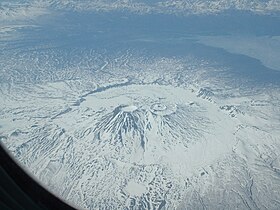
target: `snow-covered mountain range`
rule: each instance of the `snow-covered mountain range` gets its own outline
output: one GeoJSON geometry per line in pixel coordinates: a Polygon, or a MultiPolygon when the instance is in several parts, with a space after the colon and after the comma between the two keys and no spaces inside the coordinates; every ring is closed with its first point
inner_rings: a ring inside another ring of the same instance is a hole
{"type": "Polygon", "coordinates": [[[279,22],[279,1],[266,1],[89,1],[27,1],[1,2],[0,21],[0,142],[22,167],[50,191],[78,209],[280,209],[280,161],[280,74],[277,67],[278,49],[280,32],[277,26],[279,22]],[[271,44],[264,46],[256,46],[260,40],[271,44]],[[264,56],[263,49],[274,54],[264,56]],[[242,47],[236,47],[236,43],[243,43],[242,47]]]}
{"type": "MultiPolygon", "coordinates": [[[[166,69],[159,68],[162,62],[153,60],[158,63],[147,63],[142,72],[123,72],[104,69],[94,75],[88,75],[87,79],[72,79],[49,81],[37,84],[27,83],[1,83],[1,140],[18,160],[38,179],[53,192],[72,204],[84,208],[94,209],[119,208],[145,209],[204,208],[213,208],[238,207],[243,209],[250,208],[277,208],[279,199],[277,193],[279,181],[277,156],[279,149],[279,96],[277,90],[244,96],[230,90],[236,96],[219,99],[217,91],[208,87],[200,88],[198,84],[187,84],[175,79],[181,71],[180,67],[162,76],[166,69]],[[147,72],[152,66],[158,68],[151,75],[147,72]],[[128,78],[119,77],[115,74],[131,76],[128,78]],[[262,192],[269,193],[269,197],[263,196],[262,192]],[[98,80],[98,75],[103,76],[98,80]]],[[[179,61],[166,60],[164,67],[180,65],[179,61]]],[[[129,64],[133,60],[132,56],[125,63],[129,64]]],[[[191,70],[185,74],[195,74],[191,70]]]]}
{"type": "Polygon", "coordinates": [[[20,0],[16,1],[2,1],[0,7],[0,17],[5,20],[29,18],[36,18],[36,17],[50,12],[53,10],[60,10],[93,11],[100,11],[104,12],[119,11],[126,11],[138,14],[149,14],[153,13],[172,14],[186,15],[195,14],[210,14],[212,13],[217,14],[227,10],[248,11],[260,14],[268,14],[279,13],[280,8],[280,4],[278,0],[270,0],[266,1],[260,0],[246,0],[242,1],[236,0],[214,0],[209,1],[193,0],[170,0],[162,1],[158,0],[154,1],[122,0],[112,1],[114,0],[86,0],[82,1],[70,0],[37,0],[23,1],[20,0]]]}

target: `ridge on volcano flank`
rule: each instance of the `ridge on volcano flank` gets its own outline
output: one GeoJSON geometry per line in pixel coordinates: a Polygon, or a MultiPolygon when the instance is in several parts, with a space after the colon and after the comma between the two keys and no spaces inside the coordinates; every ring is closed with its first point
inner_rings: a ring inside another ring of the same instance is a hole
{"type": "Polygon", "coordinates": [[[111,144],[122,147],[129,145],[126,144],[132,144],[133,147],[133,141],[137,143],[137,139],[141,144],[141,146],[144,150],[145,143],[144,136],[144,127],[145,123],[143,119],[144,114],[143,110],[138,110],[137,106],[131,105],[121,105],[116,107],[113,111],[106,114],[102,117],[95,130],[96,135],[97,139],[102,140],[109,140],[111,144]]]}

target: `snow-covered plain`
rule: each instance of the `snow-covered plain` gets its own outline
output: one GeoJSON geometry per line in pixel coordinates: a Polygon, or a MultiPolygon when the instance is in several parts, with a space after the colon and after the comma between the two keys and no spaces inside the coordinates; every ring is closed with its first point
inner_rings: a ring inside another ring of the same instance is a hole
{"type": "Polygon", "coordinates": [[[83,3],[68,1],[27,1],[23,4],[2,4],[0,14],[6,18],[0,21],[0,118],[0,142],[23,167],[51,192],[79,209],[280,209],[280,73],[261,63],[278,65],[277,55],[279,51],[274,47],[264,46],[265,50],[273,53],[272,58],[260,52],[263,45],[257,47],[257,40],[265,40],[269,43],[280,43],[274,38],[280,35],[280,29],[270,27],[280,23],[277,13],[280,4],[276,1],[255,1],[252,8],[247,1],[204,1],[171,1],[148,3],[135,3],[131,1],[117,2],[112,5],[105,1],[95,1],[86,8],[83,3]],[[258,36],[255,42],[251,40],[250,44],[260,51],[252,52],[243,46],[237,47],[233,43],[244,43],[247,38],[258,36]],[[227,14],[220,14],[221,10],[232,7],[248,11],[236,17],[232,11],[227,14]],[[22,7],[26,18],[18,18],[21,13],[11,12],[22,7]],[[256,27],[252,29],[240,24],[245,23],[256,23],[256,27]],[[180,16],[185,9],[197,15],[180,16]],[[141,10],[145,5],[155,9],[145,13],[141,10]],[[117,5],[125,7],[125,11],[116,11],[117,5]],[[35,13],[29,12],[36,7],[42,8],[35,13]],[[275,13],[273,17],[267,11],[275,13]]]}

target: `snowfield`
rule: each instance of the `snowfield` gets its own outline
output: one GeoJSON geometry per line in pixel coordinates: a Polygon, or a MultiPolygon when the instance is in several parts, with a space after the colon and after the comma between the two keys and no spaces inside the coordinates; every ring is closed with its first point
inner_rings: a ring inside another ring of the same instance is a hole
{"type": "MultiPolygon", "coordinates": [[[[149,81],[149,74],[147,79],[116,79],[107,84],[86,80],[68,80],[32,85],[34,84],[15,85],[1,84],[1,141],[24,166],[50,190],[76,206],[93,209],[120,208],[150,209],[199,208],[206,206],[210,208],[238,207],[243,208],[277,208],[279,197],[277,192],[279,183],[278,159],[279,143],[279,118],[273,115],[273,111],[279,115],[279,101],[277,92],[230,98],[219,98],[207,88],[199,88],[198,84],[186,85],[179,84],[167,85],[170,76],[161,78],[161,84],[149,81]],[[269,197],[263,196],[265,191],[269,197]]],[[[136,74],[135,78],[141,78],[136,74]]]]}
{"type": "Polygon", "coordinates": [[[2,3],[0,10],[0,141],[21,166],[52,193],[79,209],[280,209],[280,92],[279,51],[277,47],[279,43],[279,3],[275,1],[168,1],[150,3],[130,1],[92,1],[88,4],[78,1],[27,1],[23,4],[17,3],[2,3]],[[230,13],[221,14],[230,9],[230,13]]]}

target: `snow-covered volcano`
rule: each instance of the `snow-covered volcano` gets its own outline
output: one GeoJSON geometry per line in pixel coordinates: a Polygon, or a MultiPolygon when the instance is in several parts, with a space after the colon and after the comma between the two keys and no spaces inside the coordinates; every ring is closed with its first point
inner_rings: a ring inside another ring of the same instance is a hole
{"type": "MultiPolygon", "coordinates": [[[[21,163],[51,191],[73,204],[84,208],[97,209],[117,208],[150,209],[198,208],[206,204],[212,207],[228,205],[235,205],[241,200],[237,197],[233,201],[231,191],[225,191],[223,203],[218,204],[217,197],[225,188],[233,188],[252,207],[259,205],[252,194],[260,199],[254,190],[264,190],[262,183],[266,183],[269,188],[276,190],[278,179],[268,180],[263,173],[277,174],[277,163],[271,158],[276,158],[278,145],[277,140],[277,116],[271,113],[270,109],[277,109],[268,103],[267,94],[255,96],[253,101],[250,97],[220,98],[215,96],[213,88],[205,87],[166,84],[174,76],[170,74],[161,79],[161,83],[149,82],[150,77],[141,81],[122,78],[102,85],[93,80],[69,80],[30,85],[20,84],[9,86],[1,85],[3,102],[2,111],[1,140],[21,163]],[[266,127],[269,121],[271,127],[266,127]],[[245,186],[239,182],[245,182],[245,186]]],[[[271,194],[273,199],[277,199],[277,194],[271,194]]],[[[274,104],[278,99],[269,98],[274,104]]],[[[174,84],[181,80],[172,80],[174,84]]],[[[266,197],[261,202],[269,201],[266,197]]]]}
{"type": "Polygon", "coordinates": [[[1,0],[0,12],[0,141],[17,161],[39,182],[57,196],[79,209],[171,210],[182,209],[280,209],[280,84],[279,62],[280,50],[280,4],[275,0],[234,1],[166,0],[148,1],[144,0],[112,1],[35,0],[15,1],[1,0]]]}
{"type": "MultiPolygon", "coordinates": [[[[87,94],[77,95],[77,99],[62,99],[69,102],[65,109],[49,116],[48,126],[38,123],[36,116],[38,112],[33,112],[30,123],[31,130],[27,133],[19,131],[17,135],[25,135],[27,139],[33,136],[33,140],[25,143],[19,147],[15,145],[9,148],[15,148],[15,154],[20,160],[26,148],[31,148],[35,153],[25,153],[29,158],[23,160],[41,180],[50,184],[57,193],[61,193],[59,185],[54,184],[62,178],[64,183],[72,183],[71,179],[77,179],[76,185],[69,188],[60,195],[67,198],[82,189],[94,196],[95,206],[104,206],[104,197],[114,198],[109,206],[124,205],[124,200],[136,199],[134,204],[135,208],[144,205],[154,205],[158,207],[166,204],[165,198],[155,201],[151,200],[152,192],[162,196],[170,191],[172,184],[178,184],[194,173],[199,173],[209,164],[217,160],[230,152],[235,143],[234,133],[238,124],[236,121],[214,103],[202,97],[190,88],[184,88],[152,84],[127,84],[125,85],[112,85],[107,88],[97,87],[96,91],[91,91],[87,94]],[[49,176],[59,177],[53,182],[48,181],[49,176]],[[98,198],[101,189],[106,195],[98,198]],[[163,181],[166,186],[162,186],[158,181],[163,181]],[[103,181],[110,177],[113,181],[103,181]],[[156,171],[163,171],[155,176],[156,171]],[[41,139],[41,143],[35,143],[41,139]],[[97,189],[92,191],[90,187],[97,189]],[[160,180],[151,181],[156,178],[160,180]],[[80,101],[74,103],[70,101],[80,101]]],[[[51,83],[46,86],[41,86],[38,90],[44,88],[48,93],[53,87],[66,93],[69,83],[51,83]]],[[[50,100],[53,107],[60,107],[60,103],[56,97],[50,100]]],[[[178,205],[176,199],[167,205],[178,205]]],[[[41,105],[45,107],[45,99],[41,105]]],[[[91,199],[91,197],[84,197],[83,199],[91,199]]]]}
{"type": "MultiPolygon", "coordinates": [[[[85,135],[83,131],[82,136],[100,147],[111,147],[115,156],[124,155],[126,161],[135,161],[139,163],[155,163],[161,158],[168,160],[169,158],[174,159],[173,157],[166,157],[165,153],[170,152],[178,148],[192,152],[191,149],[194,145],[203,143],[208,135],[218,135],[218,133],[207,131],[213,129],[217,126],[225,127],[220,123],[216,122],[216,118],[225,118],[223,123],[231,123],[229,117],[223,113],[211,103],[198,98],[195,94],[185,89],[168,86],[150,85],[128,85],[128,86],[110,89],[87,96],[81,104],[78,110],[81,109],[93,113],[87,120],[93,120],[89,125],[83,122],[76,124],[79,130],[88,130],[85,135]],[[82,129],[78,126],[85,127],[82,129]]],[[[65,115],[66,119],[70,118],[71,114],[76,117],[79,115],[73,110],[65,115]]],[[[224,127],[225,130],[234,129],[234,124],[230,128],[224,127]]],[[[59,121],[63,121],[65,117],[61,116],[59,121]]],[[[214,140],[210,145],[218,142],[214,140]]]]}

